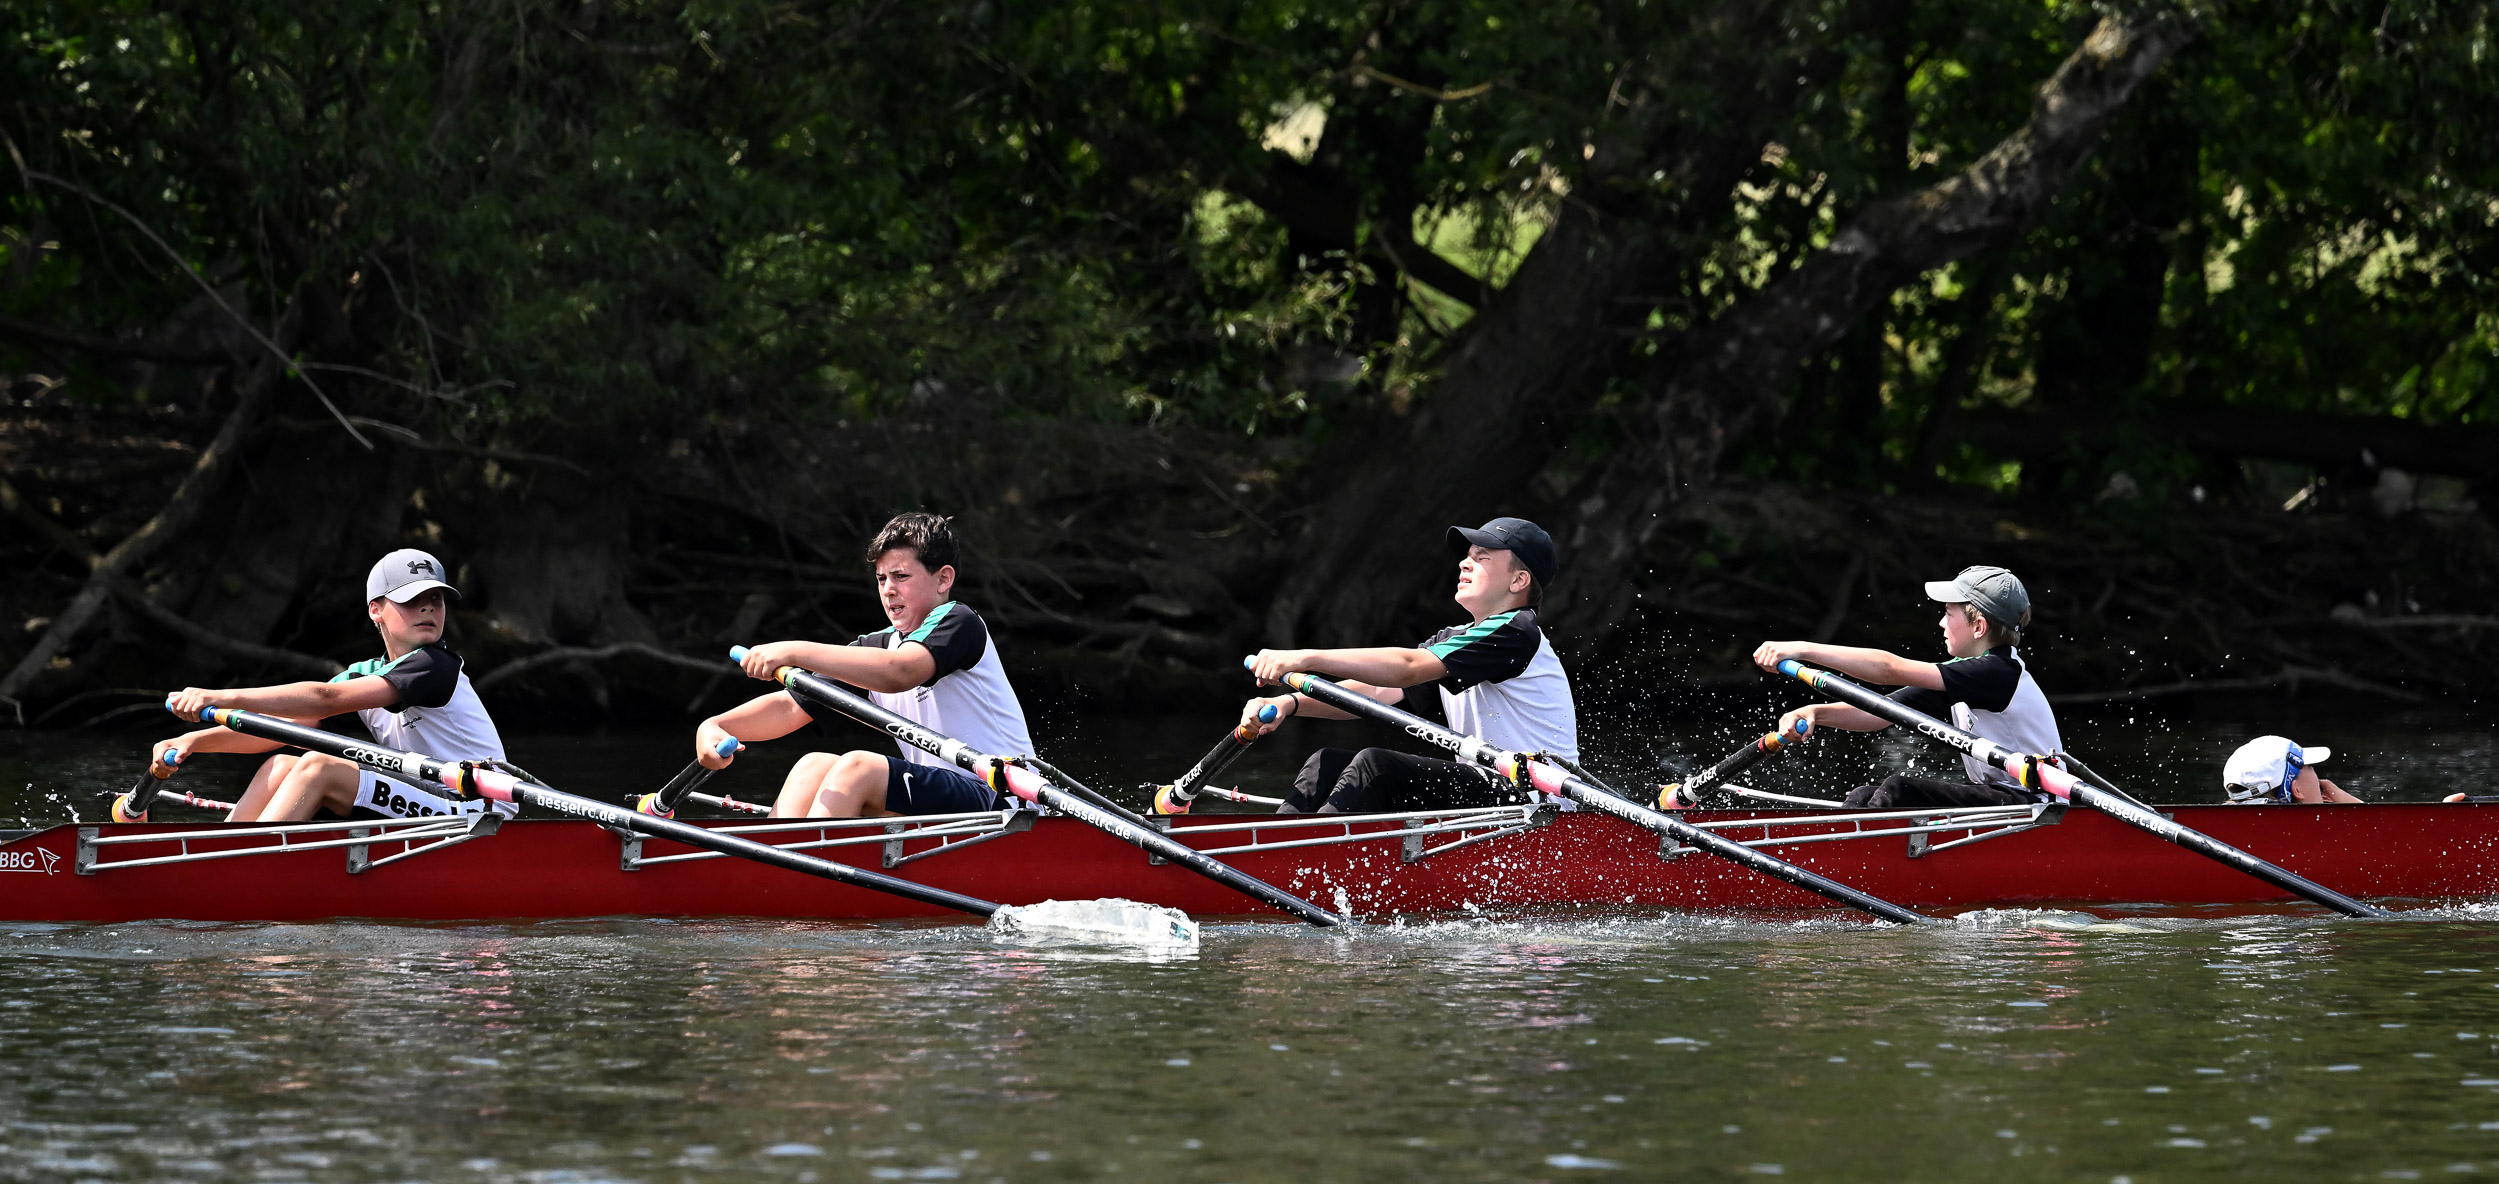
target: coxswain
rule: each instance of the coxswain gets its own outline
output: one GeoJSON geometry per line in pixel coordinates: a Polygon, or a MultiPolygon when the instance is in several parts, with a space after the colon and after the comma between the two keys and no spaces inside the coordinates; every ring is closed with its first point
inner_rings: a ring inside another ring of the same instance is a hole
{"type": "MultiPolygon", "coordinates": [[[[1451,527],[1446,538],[1458,568],[1454,600],[1470,617],[1468,624],[1445,627],[1415,647],[1261,650],[1250,666],[1260,683],[1273,684],[1289,673],[1304,672],[1338,679],[1347,689],[1424,716],[1441,715],[1449,728],[1507,751],[1577,759],[1576,713],[1569,678],[1538,623],[1538,604],[1557,572],[1556,548],[1546,531],[1524,519],[1500,516],[1475,529],[1451,527]]],[[[1374,747],[1355,750],[1323,747],[1305,762],[1278,813],[1394,812],[1502,804],[1522,800],[1525,794],[1484,767],[1374,747]]],[[[1265,735],[1288,718],[1351,719],[1350,715],[1298,693],[1248,700],[1240,724],[1265,735]],[[1267,705],[1278,709],[1273,722],[1258,718],[1267,705]]]]}
{"type": "MultiPolygon", "coordinates": [[[[754,678],[771,680],[779,668],[792,666],[825,676],[862,692],[880,707],[981,751],[1003,756],[1033,755],[1025,714],[984,621],[971,607],[954,599],[959,548],[949,518],[912,511],[891,518],[870,543],[866,555],[889,626],[842,644],[786,640],[752,647],[742,666],[754,678]]],[[[778,817],[853,817],[963,813],[999,809],[1003,799],[982,780],[915,747],[898,744],[898,756],[861,750],[808,753],[789,772],[772,813],[778,817]]],[[[787,690],[756,698],[701,722],[696,734],[697,759],[710,769],[724,768],[730,759],[717,754],[726,741],[752,742],[783,737],[812,722],[837,733],[859,725],[787,690]]]]}
{"type": "Polygon", "coordinates": [[[2314,767],[2327,761],[2332,751],[2326,746],[2302,746],[2278,734],[2257,737],[2238,748],[2225,762],[2224,787],[2230,804],[2361,804],[2361,800],[2319,776],[2314,767]]]}
{"type": "MultiPolygon", "coordinates": [[[[1797,641],[1764,642],[1752,657],[1762,669],[1775,672],[1782,661],[1795,660],[1865,682],[1898,687],[1889,697],[1927,715],[1948,718],[1954,726],[2017,752],[2048,756],[2062,751],[2059,730],[2048,702],[2017,651],[2020,634],[2031,622],[2031,602],[2020,579],[2002,567],[1970,566],[1950,581],[1926,582],[1926,595],[1944,606],[1939,623],[1949,658],[1941,663],[1911,660],[1882,650],[1797,641]]],[[[1859,786],[1846,796],[1846,806],[1872,808],[1981,806],[2032,802],[2038,798],[2004,771],[1964,755],[1966,781],[1893,774],[1880,783],[1859,786]]],[[[1848,704],[1828,703],[1798,708],[1782,715],[1777,732],[1784,743],[1801,740],[1800,720],[1816,735],[1826,728],[1870,733],[1891,726],[1887,721],[1848,704]]],[[[1691,806],[1680,799],[1669,806],[1691,806]]]]}
{"type": "MultiPolygon", "coordinates": [[[[380,747],[455,761],[501,761],[506,754],[497,728],[472,686],[460,656],[444,645],[450,602],[459,596],[440,561],[424,550],[401,549],[382,557],[367,573],[367,613],[382,642],[383,657],[354,664],[327,682],[307,681],[244,689],[185,688],[168,698],[168,708],[181,718],[196,721],[208,706],[252,711],[315,726],[328,717],[355,712],[380,747]]],[[[262,764],[227,820],[233,822],[302,822],[326,815],[350,819],[389,819],[477,813],[490,810],[508,817],[517,811],[510,803],[455,798],[438,788],[402,781],[334,756],[307,753],[274,755],[262,764]]],[[[167,749],[180,761],[197,752],[265,753],[281,743],[215,726],[155,744],[152,774],[168,777],[167,749]]]]}

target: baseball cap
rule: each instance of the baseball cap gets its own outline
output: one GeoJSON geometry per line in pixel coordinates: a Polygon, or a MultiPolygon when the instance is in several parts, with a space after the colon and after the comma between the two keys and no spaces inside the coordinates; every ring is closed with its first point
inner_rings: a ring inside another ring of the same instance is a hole
{"type": "Polygon", "coordinates": [[[1972,604],[1988,618],[2016,628],[2027,627],[2030,622],[2031,603],[2024,585],[2008,570],[2001,567],[1978,565],[1965,568],[1953,580],[1928,582],[1924,585],[1927,596],[1939,602],[1972,604]]]}
{"type": "Polygon", "coordinates": [[[2230,802],[2293,801],[2290,788],[2302,769],[2324,763],[2332,755],[2329,747],[2321,746],[2303,747],[2282,736],[2266,734],[2244,744],[2231,755],[2225,765],[2224,780],[2230,802]]]}
{"type": "Polygon", "coordinates": [[[448,573],[443,565],[429,553],[413,548],[392,551],[374,564],[367,577],[367,601],[386,596],[395,603],[406,603],[427,590],[439,588],[456,600],[459,592],[441,578],[448,573]]]}
{"type": "Polygon", "coordinates": [[[1550,584],[1558,572],[1558,563],[1554,544],[1548,533],[1532,522],[1520,518],[1504,516],[1492,519],[1479,528],[1450,527],[1447,536],[1451,550],[1461,557],[1474,545],[1491,550],[1505,550],[1514,554],[1540,584],[1550,584]]]}

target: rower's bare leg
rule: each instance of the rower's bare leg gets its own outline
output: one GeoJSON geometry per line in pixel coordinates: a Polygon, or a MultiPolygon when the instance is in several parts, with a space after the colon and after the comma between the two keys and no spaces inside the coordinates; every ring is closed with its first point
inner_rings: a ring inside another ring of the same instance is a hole
{"type": "Polygon", "coordinates": [[[854,818],[885,814],[890,758],[871,752],[853,751],[844,754],[836,760],[822,782],[809,817],[854,818]]]}
{"type": "Polygon", "coordinates": [[[308,754],[301,757],[280,782],[255,820],[265,822],[307,822],[323,807],[343,815],[353,810],[362,771],[355,763],[322,754],[308,754]]]}
{"type": "Polygon", "coordinates": [[[230,822],[245,822],[258,820],[278,786],[301,758],[293,754],[280,754],[268,758],[255,773],[243,795],[238,800],[226,819],[230,822]]]}
{"type": "Polygon", "coordinates": [[[812,813],[818,793],[838,758],[836,754],[819,752],[806,754],[792,767],[776,800],[770,817],[802,817],[817,816],[812,813]]]}

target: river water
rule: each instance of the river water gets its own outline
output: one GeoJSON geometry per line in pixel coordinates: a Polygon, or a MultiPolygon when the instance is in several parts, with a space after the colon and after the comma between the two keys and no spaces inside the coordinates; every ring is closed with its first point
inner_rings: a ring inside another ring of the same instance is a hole
{"type": "MultiPolygon", "coordinates": [[[[1002,945],[974,926],[600,919],[524,925],[0,924],[0,1180],[118,1180],[1201,1180],[1737,1178],[2145,1181],[2218,1176],[2403,1180],[2499,1175],[2499,901],[2369,923],[2327,919],[2304,909],[2231,917],[2186,910],[1978,911],[1921,931],[1815,919],[1566,911],[1428,918],[1332,934],[1277,924],[1213,922],[1194,956],[1002,945]]],[[[2334,746],[2338,781],[2382,800],[2492,791],[2490,731],[2470,715],[2316,716],[2242,722],[2076,720],[2068,743],[2149,798],[2209,801],[2228,745],[2258,729],[2334,746]]],[[[146,734],[0,733],[0,819],[90,817],[136,770],[146,734]]],[[[1109,787],[1176,773],[1221,731],[1201,721],[1094,720],[1075,727],[1101,755],[1064,761],[1109,787]]],[[[515,742],[515,757],[555,780],[649,789],[674,768],[682,738],[542,737],[515,742]]],[[[1936,757],[1887,740],[1848,739],[1773,770],[1761,781],[1791,789],[1848,784],[1875,766],[1936,757]]],[[[1717,755],[1737,733],[1662,725],[1617,736],[1616,767],[1663,754],[1717,755]]],[[[1308,734],[1253,753],[1241,777],[1254,789],[1280,785],[1308,734]]],[[[767,795],[782,745],[754,751],[722,788],[767,795]]],[[[232,757],[184,776],[201,793],[232,789],[249,763],[232,757]]]]}

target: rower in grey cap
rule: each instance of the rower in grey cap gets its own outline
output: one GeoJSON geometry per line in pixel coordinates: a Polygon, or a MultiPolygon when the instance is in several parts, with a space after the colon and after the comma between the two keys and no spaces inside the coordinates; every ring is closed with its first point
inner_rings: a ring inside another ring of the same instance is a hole
{"type": "MultiPolygon", "coordinates": [[[[1931,716],[1948,717],[1955,726],[2018,752],[2046,755],[2061,752],[2061,736],[2048,702],[2017,652],[2021,631],[2031,623],[2030,597],[2020,580],[2001,566],[1970,566],[1952,580],[1925,583],[1926,595],[1945,606],[1939,622],[1949,659],[1940,663],[1910,660],[1882,650],[1796,641],[1765,642],[1754,652],[1755,663],[1774,673],[1781,661],[1793,659],[1869,683],[1899,687],[1890,697],[1931,716]]],[[[1860,785],[1846,797],[1847,806],[1872,808],[1976,806],[2031,802],[2035,793],[2019,786],[2005,771],[1964,756],[1966,781],[1893,774],[1879,784],[1860,785]]],[[[1866,732],[1889,727],[1888,721],[1847,704],[1826,703],[1787,711],[1778,724],[1782,740],[1793,742],[1827,728],[1866,732]]]]}
{"type": "MultiPolygon", "coordinates": [[[[181,718],[195,721],[204,707],[239,708],[314,726],[332,716],[355,711],[381,746],[455,761],[503,759],[500,733],[479,700],[458,656],[443,644],[450,602],[459,596],[440,560],[425,551],[404,548],[384,556],[367,572],[367,613],[382,641],[383,657],[354,664],[332,679],[236,689],[187,688],[169,697],[168,708],[181,718]]],[[[398,781],[334,756],[277,754],[264,762],[229,818],[237,822],[307,821],[321,815],[363,819],[514,811],[510,804],[450,799],[434,788],[398,781]]],[[[214,726],[161,742],[151,748],[155,776],[168,777],[192,752],[270,752],[281,744],[214,726]]]]}
{"type": "MultiPolygon", "coordinates": [[[[1427,716],[1440,713],[1450,728],[1506,751],[1550,754],[1574,761],[1578,758],[1575,709],[1569,679],[1537,621],[1537,605],[1558,570],[1554,544],[1545,530],[1524,519],[1500,516],[1477,528],[1450,527],[1446,542],[1458,568],[1454,600],[1472,621],[1441,629],[1418,646],[1259,651],[1250,669],[1262,683],[1276,683],[1285,673],[1309,672],[1337,679],[1349,690],[1427,716]]],[[[1327,746],[1309,757],[1279,813],[1359,813],[1492,805],[1521,800],[1523,793],[1479,766],[1373,747],[1356,750],[1327,746]]],[[[1353,716],[1297,693],[1249,700],[1240,724],[1263,735],[1291,717],[1349,720],[1353,716]],[[1267,706],[1276,707],[1277,720],[1259,719],[1267,706]]]]}

